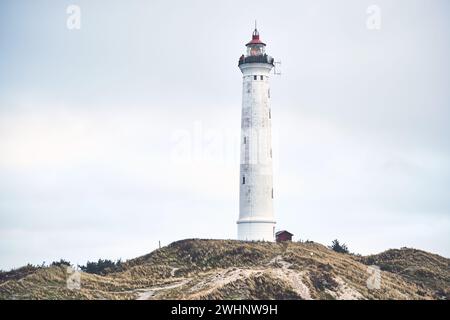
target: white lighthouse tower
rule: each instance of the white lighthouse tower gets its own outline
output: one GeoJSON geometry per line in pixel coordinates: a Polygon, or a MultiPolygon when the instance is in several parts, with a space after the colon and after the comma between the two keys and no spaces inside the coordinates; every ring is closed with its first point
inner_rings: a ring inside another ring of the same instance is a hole
{"type": "Polygon", "coordinates": [[[247,50],[246,55],[242,55],[239,60],[239,67],[243,75],[243,85],[241,127],[240,195],[240,208],[238,224],[238,239],[249,241],[274,241],[275,221],[273,211],[273,186],[271,128],[270,92],[269,83],[269,75],[274,65],[274,59],[265,53],[265,44],[260,39],[256,25],[251,41],[246,44],[247,50]]]}

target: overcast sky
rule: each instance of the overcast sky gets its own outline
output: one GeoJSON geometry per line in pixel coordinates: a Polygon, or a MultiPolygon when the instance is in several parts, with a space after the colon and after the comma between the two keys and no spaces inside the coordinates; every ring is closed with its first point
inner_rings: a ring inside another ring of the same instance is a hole
{"type": "Polygon", "coordinates": [[[446,0],[199,1],[6,0],[0,1],[0,269],[64,258],[79,264],[98,258],[127,259],[150,252],[159,245],[186,238],[236,238],[239,203],[239,148],[242,76],[236,64],[250,38],[255,18],[268,53],[282,62],[282,75],[271,77],[275,212],[278,229],[291,230],[295,238],[328,244],[335,238],[347,243],[352,252],[367,254],[408,245],[450,257],[450,2],[446,0]],[[71,3],[81,7],[81,30],[68,30],[66,9],[71,3]],[[367,8],[375,3],[381,10],[381,30],[367,29],[367,8]]]}

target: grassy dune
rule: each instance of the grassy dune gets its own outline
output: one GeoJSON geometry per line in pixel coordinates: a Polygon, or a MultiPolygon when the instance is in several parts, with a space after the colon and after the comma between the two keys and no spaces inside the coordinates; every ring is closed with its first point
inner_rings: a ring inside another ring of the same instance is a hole
{"type": "Polygon", "coordinates": [[[411,249],[389,250],[380,254],[365,257],[335,252],[324,246],[313,242],[303,243],[285,243],[245,242],[230,240],[207,240],[189,239],[176,242],[138,258],[123,263],[121,272],[108,273],[104,275],[81,273],[81,289],[69,290],[66,282],[68,275],[65,266],[34,268],[30,266],[2,274],[0,282],[0,299],[6,299],[445,299],[449,299],[450,277],[449,259],[422,251],[411,249]],[[367,271],[368,265],[378,265],[381,269],[381,285],[379,289],[368,289],[367,280],[370,275],[367,271]]]}

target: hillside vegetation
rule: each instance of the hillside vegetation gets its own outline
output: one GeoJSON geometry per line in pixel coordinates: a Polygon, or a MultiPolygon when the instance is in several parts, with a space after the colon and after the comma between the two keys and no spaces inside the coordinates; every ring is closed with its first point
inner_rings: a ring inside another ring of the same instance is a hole
{"type": "Polygon", "coordinates": [[[82,272],[80,278],[80,288],[70,289],[67,285],[67,265],[61,264],[39,268],[27,267],[9,272],[3,272],[0,276],[0,299],[6,299],[445,299],[449,299],[450,278],[449,259],[415,249],[389,250],[380,254],[364,257],[336,252],[320,244],[311,242],[303,243],[288,243],[246,242],[230,240],[206,240],[190,239],[176,242],[144,256],[121,263],[119,268],[97,274],[82,272]],[[368,289],[367,282],[369,276],[368,265],[377,265],[381,268],[380,288],[368,289]]]}

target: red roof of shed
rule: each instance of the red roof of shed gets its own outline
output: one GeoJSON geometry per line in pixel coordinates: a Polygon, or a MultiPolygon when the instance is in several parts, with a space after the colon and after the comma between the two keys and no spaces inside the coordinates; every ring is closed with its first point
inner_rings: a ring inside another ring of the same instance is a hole
{"type": "Polygon", "coordinates": [[[285,230],[281,230],[281,231],[276,232],[276,236],[277,236],[284,233],[288,234],[292,236],[293,236],[293,234],[285,230]]]}

